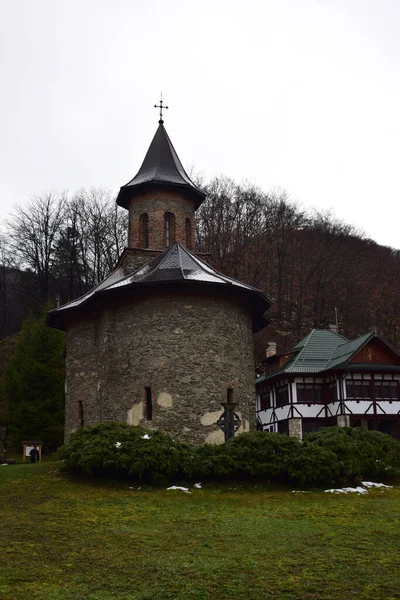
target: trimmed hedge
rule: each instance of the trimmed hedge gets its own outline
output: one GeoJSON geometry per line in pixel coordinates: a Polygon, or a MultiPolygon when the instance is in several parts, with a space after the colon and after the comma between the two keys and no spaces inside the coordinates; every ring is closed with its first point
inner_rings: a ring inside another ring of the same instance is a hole
{"type": "Polygon", "coordinates": [[[71,436],[71,441],[60,449],[59,456],[68,470],[99,476],[109,475],[131,477],[140,481],[165,481],[178,478],[200,478],[204,481],[215,479],[254,479],[258,481],[293,482],[309,485],[344,483],[362,478],[386,477],[400,473],[400,442],[380,432],[338,427],[326,428],[307,436],[304,442],[279,434],[256,431],[241,434],[225,444],[194,446],[177,441],[164,432],[115,423],[105,423],[80,429],[71,436]]]}
{"type": "Polygon", "coordinates": [[[182,464],[190,461],[189,454],[191,450],[189,446],[176,441],[166,433],[156,430],[147,430],[141,427],[134,427],[118,423],[110,422],[94,426],[81,428],[71,436],[71,441],[60,449],[58,455],[68,469],[86,474],[97,475],[111,474],[118,475],[133,475],[140,479],[150,480],[169,479],[182,472],[182,464]]]}
{"type": "Polygon", "coordinates": [[[388,435],[377,431],[371,431],[360,428],[350,428],[333,427],[321,429],[317,432],[307,436],[304,444],[304,448],[316,447],[332,452],[337,458],[337,478],[345,480],[363,477],[387,477],[391,475],[397,475],[400,471],[400,442],[388,435]]]}

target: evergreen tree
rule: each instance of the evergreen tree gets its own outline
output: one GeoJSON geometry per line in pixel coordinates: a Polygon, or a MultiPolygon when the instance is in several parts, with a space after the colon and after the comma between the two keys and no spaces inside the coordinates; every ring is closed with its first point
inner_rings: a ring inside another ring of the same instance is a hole
{"type": "Polygon", "coordinates": [[[24,323],[13,354],[4,375],[4,386],[7,409],[8,432],[11,440],[15,443],[19,443],[23,439],[41,439],[46,443],[56,447],[63,442],[64,409],[65,343],[65,335],[61,332],[46,326],[45,322],[46,306],[41,317],[37,318],[30,316],[24,323]]]}

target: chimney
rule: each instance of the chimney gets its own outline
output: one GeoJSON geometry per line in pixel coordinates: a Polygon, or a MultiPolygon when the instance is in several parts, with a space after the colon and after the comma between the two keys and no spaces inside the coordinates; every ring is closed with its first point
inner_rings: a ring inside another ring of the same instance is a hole
{"type": "Polygon", "coordinates": [[[275,355],[276,355],[277,348],[277,344],[274,342],[267,342],[266,349],[266,357],[269,358],[275,355]]]}

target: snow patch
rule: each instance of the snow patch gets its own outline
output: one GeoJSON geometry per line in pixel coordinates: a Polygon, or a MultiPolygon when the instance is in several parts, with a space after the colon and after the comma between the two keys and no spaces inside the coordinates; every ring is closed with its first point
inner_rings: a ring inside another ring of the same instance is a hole
{"type": "Polygon", "coordinates": [[[147,440],[152,439],[150,438],[152,437],[147,434],[143,434],[145,435],[141,436],[141,439],[143,439],[147,440]]]}
{"type": "Polygon", "coordinates": [[[201,483],[198,483],[194,484],[194,487],[198,489],[201,489],[202,488],[202,484],[201,483]]]}
{"type": "Polygon", "coordinates": [[[364,494],[368,493],[368,490],[360,486],[354,488],[353,487],[349,487],[325,490],[326,493],[345,493],[345,494],[349,493],[353,493],[364,494]]]}
{"type": "Polygon", "coordinates": [[[382,483],[367,482],[365,481],[361,482],[364,487],[369,488],[393,488],[393,486],[389,486],[382,483]]]}
{"type": "Polygon", "coordinates": [[[391,488],[394,486],[389,486],[382,483],[378,483],[363,481],[365,482],[361,482],[363,487],[359,486],[354,488],[352,487],[346,487],[342,488],[332,489],[325,490],[325,492],[330,493],[343,493],[345,494],[350,493],[367,494],[370,488],[391,488]]]}
{"type": "Polygon", "coordinates": [[[188,488],[183,487],[179,486],[172,486],[166,489],[169,490],[180,490],[185,492],[186,493],[191,493],[188,488]]]}

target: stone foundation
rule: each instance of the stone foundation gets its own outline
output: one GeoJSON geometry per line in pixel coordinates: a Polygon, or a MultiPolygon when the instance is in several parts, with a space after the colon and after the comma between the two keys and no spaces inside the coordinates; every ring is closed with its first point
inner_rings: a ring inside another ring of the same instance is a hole
{"type": "Polygon", "coordinates": [[[289,436],[292,437],[296,438],[300,440],[302,439],[302,419],[300,418],[290,418],[292,419],[288,419],[288,424],[289,436]]]}
{"type": "Polygon", "coordinates": [[[347,415],[338,415],[337,418],[337,426],[340,427],[349,427],[350,425],[350,417],[347,415]]]}

